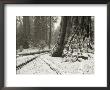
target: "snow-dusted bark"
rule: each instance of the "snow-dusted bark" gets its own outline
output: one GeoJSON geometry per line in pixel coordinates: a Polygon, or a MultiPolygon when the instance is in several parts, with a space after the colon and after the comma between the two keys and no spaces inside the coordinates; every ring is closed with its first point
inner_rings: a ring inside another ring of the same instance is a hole
{"type": "Polygon", "coordinates": [[[55,48],[56,48],[54,52],[53,50],[52,56],[55,57],[61,57],[63,52],[64,46],[64,42],[66,34],[67,22],[67,16],[62,16],[61,25],[60,31],[59,40],[58,39],[57,44],[55,48]]]}

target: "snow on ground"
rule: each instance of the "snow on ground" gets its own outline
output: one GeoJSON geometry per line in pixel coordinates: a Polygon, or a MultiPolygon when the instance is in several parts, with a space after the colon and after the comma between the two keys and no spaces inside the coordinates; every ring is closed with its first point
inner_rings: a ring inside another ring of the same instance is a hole
{"type": "Polygon", "coordinates": [[[18,66],[23,63],[27,62],[29,60],[39,55],[37,54],[35,55],[23,56],[18,57],[16,60],[17,60],[16,65],[17,66],[18,66]]]}
{"type": "Polygon", "coordinates": [[[62,74],[70,74],[77,73],[88,74],[86,73],[90,74],[94,73],[94,62],[93,58],[89,58],[88,60],[82,60],[80,63],[79,61],[73,62],[69,61],[67,62],[66,63],[64,59],[68,59],[67,58],[53,57],[49,57],[48,53],[47,55],[41,56],[42,60],[44,58],[48,58],[43,60],[46,61],[52,65],[54,65],[57,70],[62,74]]]}
{"type": "MultiPolygon", "coordinates": [[[[21,69],[17,70],[17,74],[93,74],[94,72],[94,59],[93,54],[88,53],[84,54],[89,56],[88,59],[89,60],[83,60],[83,59],[79,62],[80,61],[71,62],[71,60],[69,61],[65,61],[69,58],[54,57],[50,57],[52,56],[48,53],[44,53],[46,54],[39,54],[39,57],[38,57],[32,61],[22,67],[21,69]]],[[[17,59],[17,61],[19,60],[19,64],[21,60],[22,63],[23,62],[26,60],[23,58],[28,58],[26,57],[19,57],[19,59],[17,59]]],[[[32,55],[28,56],[29,57],[32,58],[33,56],[34,55],[30,56],[32,55]]]]}
{"type": "Polygon", "coordinates": [[[29,63],[19,70],[17,70],[17,74],[55,74],[57,73],[50,69],[50,68],[45,62],[40,59],[42,58],[38,58],[29,63]]]}
{"type": "MultiPolygon", "coordinates": [[[[20,52],[18,48],[17,53],[17,54],[21,54],[28,53],[33,53],[39,51],[39,49],[37,48],[30,48],[26,49],[22,49],[24,50],[22,52],[20,52]]],[[[48,50],[48,47],[46,47],[42,50],[48,50]]]]}
{"type": "Polygon", "coordinates": [[[23,49],[23,51],[22,52],[18,52],[18,54],[29,53],[31,52],[32,53],[40,50],[36,48],[31,49],[33,48],[28,48],[30,49],[23,49]]]}

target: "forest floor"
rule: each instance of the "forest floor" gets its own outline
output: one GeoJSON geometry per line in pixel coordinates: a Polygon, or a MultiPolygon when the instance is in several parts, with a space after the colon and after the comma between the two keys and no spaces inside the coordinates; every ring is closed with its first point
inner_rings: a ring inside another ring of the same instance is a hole
{"type": "MultiPolygon", "coordinates": [[[[16,73],[19,74],[56,74],[60,75],[69,74],[93,74],[94,72],[94,54],[90,53],[84,53],[81,55],[85,56],[88,56],[88,59],[79,58],[81,59],[79,60],[70,60],[75,58],[67,57],[63,57],[65,58],[59,57],[52,57],[50,53],[46,52],[45,53],[30,55],[23,56],[19,56],[17,57],[16,66],[16,73]]],[[[34,52],[35,51],[37,50],[30,50],[34,52]]],[[[26,51],[27,53],[26,49],[23,53],[26,51]]],[[[29,49],[28,51],[30,51],[29,49]]]]}

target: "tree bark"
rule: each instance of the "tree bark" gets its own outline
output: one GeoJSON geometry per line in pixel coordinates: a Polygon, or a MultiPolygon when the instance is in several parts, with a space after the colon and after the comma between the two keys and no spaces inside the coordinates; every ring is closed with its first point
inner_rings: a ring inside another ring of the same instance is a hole
{"type": "Polygon", "coordinates": [[[50,26],[49,37],[49,50],[51,47],[51,15],[50,17],[50,26]]]}
{"type": "Polygon", "coordinates": [[[29,38],[30,34],[29,36],[30,32],[30,28],[29,17],[27,16],[23,16],[23,32],[24,30],[23,35],[23,48],[28,48],[29,46],[28,42],[29,38]]]}
{"type": "Polygon", "coordinates": [[[53,58],[54,57],[62,57],[62,55],[64,47],[64,43],[66,34],[67,24],[67,17],[66,16],[62,16],[61,25],[60,31],[59,40],[58,39],[57,44],[55,48],[57,49],[52,53],[53,58]]]}

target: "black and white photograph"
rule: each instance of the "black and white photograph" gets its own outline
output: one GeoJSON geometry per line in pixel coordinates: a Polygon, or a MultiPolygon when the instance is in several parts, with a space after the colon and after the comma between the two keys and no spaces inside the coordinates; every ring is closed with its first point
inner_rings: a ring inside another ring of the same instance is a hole
{"type": "Polygon", "coordinates": [[[94,62],[95,64],[94,53],[95,50],[94,45],[94,27],[95,17],[93,16],[16,16],[16,74],[27,74],[46,75],[56,75],[75,74],[93,74],[95,73],[94,62]]]}

